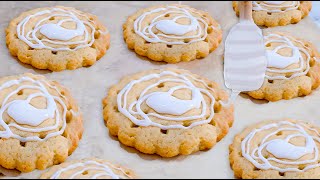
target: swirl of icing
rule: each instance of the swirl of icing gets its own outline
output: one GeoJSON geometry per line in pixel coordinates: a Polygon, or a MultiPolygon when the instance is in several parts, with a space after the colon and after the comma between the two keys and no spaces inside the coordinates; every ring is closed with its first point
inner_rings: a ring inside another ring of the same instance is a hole
{"type": "Polygon", "coordinates": [[[215,99],[211,93],[207,89],[214,91],[214,89],[210,88],[205,82],[187,74],[180,74],[170,71],[163,71],[160,73],[147,75],[137,80],[133,80],[126,85],[118,94],[117,98],[118,110],[135,124],[141,126],[155,126],[165,130],[168,129],[172,129],[176,128],[187,129],[200,125],[210,123],[214,116],[214,109],[215,99]],[[154,83],[146,87],[140,94],[138,99],[130,104],[127,103],[128,95],[131,91],[134,91],[134,86],[138,84],[146,82],[147,81],[155,81],[154,83]],[[179,83],[184,85],[178,85],[171,88],[166,92],[148,92],[152,89],[165,82],[179,83]],[[184,100],[176,98],[172,95],[176,90],[186,89],[192,92],[191,100],[184,100]],[[164,125],[153,121],[152,117],[158,118],[162,120],[178,122],[176,124],[164,125]],[[182,115],[193,109],[197,109],[201,110],[201,115],[185,116],[182,115]],[[149,112],[151,113],[144,113],[141,108],[143,102],[157,113],[149,112]],[[182,125],[178,123],[184,121],[198,120],[198,118],[202,120],[194,122],[187,126],[182,125]],[[192,82],[192,80],[203,85],[208,89],[198,88],[192,82]],[[208,97],[211,100],[209,108],[205,100],[204,95],[208,97]],[[206,116],[209,110],[210,115],[206,117],[206,116]],[[173,117],[178,116],[180,117],[173,117]]]}
{"type": "Polygon", "coordinates": [[[268,124],[258,129],[255,129],[248,134],[243,140],[241,144],[242,154],[245,158],[251,162],[257,168],[266,170],[271,169],[276,170],[282,172],[294,171],[295,172],[302,172],[310,169],[315,168],[320,166],[319,162],[319,151],[318,147],[316,143],[320,144],[320,136],[319,132],[315,129],[310,128],[305,125],[301,123],[292,123],[288,121],[281,121],[276,123],[268,124]],[[255,146],[253,140],[263,132],[264,135],[265,131],[272,131],[264,137],[259,145],[255,146]],[[295,145],[290,142],[295,138],[305,138],[305,146],[299,146],[295,145]],[[273,155],[272,157],[268,157],[264,156],[264,152],[267,152],[273,155]],[[281,136],[286,135],[283,139],[279,139],[278,133],[283,132],[281,136]],[[305,165],[303,169],[296,167],[300,165],[305,165]],[[299,159],[303,157],[310,157],[307,159],[299,159]],[[290,166],[285,168],[284,165],[290,166]]]}
{"type": "MultiPolygon", "coordinates": [[[[67,10],[59,8],[52,8],[48,10],[44,10],[28,16],[23,19],[17,26],[17,32],[18,38],[26,43],[31,47],[37,49],[48,49],[53,51],[72,50],[77,50],[81,48],[89,47],[93,44],[95,40],[94,36],[96,31],[95,27],[95,23],[91,20],[85,15],[74,10],[67,10]],[[77,29],[68,29],[62,26],[65,23],[75,23],[77,29]],[[34,19],[42,18],[35,23],[34,28],[27,31],[27,26],[33,23],[34,19]],[[56,23],[52,23],[51,19],[57,19],[60,20],[56,23]],[[76,38],[80,40],[75,41],[71,41],[76,38]],[[41,34],[43,37],[39,38],[41,34]]],[[[101,31],[100,33],[107,33],[101,31]]]]}
{"type": "Polygon", "coordinates": [[[90,160],[82,163],[78,163],[70,165],[64,168],[62,168],[55,172],[50,178],[51,179],[59,179],[61,175],[65,172],[72,172],[74,173],[70,175],[69,179],[73,179],[82,174],[85,172],[92,174],[91,171],[94,173],[92,177],[89,178],[92,179],[97,179],[103,177],[110,177],[113,179],[122,179],[126,177],[131,178],[123,169],[116,167],[115,166],[111,164],[106,162],[102,164],[96,161],[90,160]],[[115,170],[119,171],[123,174],[121,175],[117,174],[113,171],[115,170]]]}
{"type": "MultiPolygon", "coordinates": [[[[35,80],[29,77],[22,77],[17,80],[11,80],[6,82],[0,86],[0,91],[4,91],[8,88],[17,87],[5,97],[1,105],[0,112],[0,125],[4,128],[0,132],[0,138],[13,138],[18,139],[22,142],[33,141],[44,141],[52,137],[60,135],[63,133],[66,127],[66,115],[68,110],[65,101],[67,101],[65,96],[61,94],[57,87],[51,85],[47,82],[43,80],[35,80]],[[25,132],[34,133],[46,132],[51,131],[43,139],[38,136],[31,136],[23,137],[15,133],[12,128],[25,132]],[[38,97],[44,97],[47,102],[47,107],[44,109],[40,109],[34,106],[29,102],[33,99],[38,97]],[[10,100],[13,96],[26,89],[31,90],[38,91],[29,95],[26,100],[10,100]],[[37,127],[40,125],[47,119],[55,119],[55,124],[50,126],[44,127],[37,127]],[[5,112],[15,121],[7,124],[3,117],[5,112]],[[46,87],[47,86],[52,90],[57,92],[60,97],[51,95],[46,87]],[[62,117],[57,107],[57,103],[63,108],[62,117]],[[26,83],[30,83],[33,85],[27,85],[26,83]],[[21,125],[28,125],[24,126],[21,125]]],[[[70,112],[74,115],[77,115],[71,110],[70,112]]]]}
{"type": "Polygon", "coordinates": [[[252,1],[253,6],[253,10],[255,11],[259,11],[276,12],[281,12],[298,9],[300,5],[300,1],[291,1],[290,3],[287,1],[262,1],[256,2],[258,1],[252,1]]]}
{"type": "Polygon", "coordinates": [[[279,44],[272,50],[267,49],[266,53],[268,61],[267,73],[275,73],[280,74],[293,73],[289,78],[284,75],[276,75],[274,76],[266,74],[266,78],[271,80],[278,79],[290,79],[307,74],[310,68],[309,61],[310,63],[310,56],[309,51],[308,53],[309,48],[305,46],[302,42],[292,38],[277,34],[270,34],[264,37],[266,46],[271,43],[275,43],[279,44]],[[278,51],[285,48],[289,48],[292,55],[288,57],[282,55],[278,53],[278,51]],[[298,64],[299,66],[298,68],[290,69],[285,69],[289,66],[294,64],[298,64]],[[303,48],[295,45],[294,43],[301,44],[303,48]],[[302,55],[302,52],[306,56],[306,60],[302,55]]]}
{"type": "MultiPolygon", "coordinates": [[[[147,41],[150,42],[159,42],[164,43],[169,45],[180,44],[189,44],[191,43],[205,40],[207,36],[207,31],[209,26],[205,17],[201,17],[201,14],[189,8],[185,7],[167,6],[168,7],[154,9],[150,11],[144,13],[135,20],[134,25],[134,29],[135,33],[139,35],[147,41]],[[144,21],[150,16],[154,16],[156,14],[160,14],[152,19],[151,23],[143,28],[144,21]],[[191,22],[188,24],[179,24],[178,21],[180,19],[186,19],[191,22]],[[185,39],[189,39],[191,41],[184,42],[185,39]],[[161,32],[155,32],[159,30],[161,32]],[[198,17],[194,16],[197,15],[198,17]]],[[[213,28],[220,28],[218,27],[210,26],[213,28]]]]}

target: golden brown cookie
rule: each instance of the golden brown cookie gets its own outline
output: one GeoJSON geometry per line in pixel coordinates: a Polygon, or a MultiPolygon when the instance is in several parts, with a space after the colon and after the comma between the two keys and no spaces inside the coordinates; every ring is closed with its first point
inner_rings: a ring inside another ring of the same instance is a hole
{"type": "Polygon", "coordinates": [[[185,70],[173,69],[164,69],[162,70],[149,70],[125,77],[117,84],[110,89],[108,95],[103,101],[104,113],[104,119],[111,135],[117,136],[120,142],[128,146],[133,147],[142,152],[148,154],[157,154],[163,157],[172,157],[180,154],[187,155],[202,150],[210,149],[226,135],[233,122],[233,106],[222,106],[219,100],[227,101],[228,97],[227,93],[219,87],[216,83],[185,70]]]}
{"type": "Polygon", "coordinates": [[[222,31],[219,24],[206,12],[195,9],[185,5],[180,5],[174,4],[172,5],[167,5],[155,6],[140,10],[131,16],[129,16],[123,27],[124,38],[129,48],[135,50],[136,53],[142,56],[145,56],[154,61],[164,61],[170,63],[176,63],[182,61],[190,61],[198,58],[202,58],[208,56],[208,54],[217,48],[222,39],[222,31]]]}
{"type": "Polygon", "coordinates": [[[69,91],[57,82],[47,80],[44,76],[40,76],[31,74],[24,74],[17,76],[12,76],[0,78],[0,136],[0,165],[5,168],[10,169],[16,169],[23,172],[29,172],[38,169],[45,169],[50,166],[64,162],[67,157],[75,150],[82,135],[83,130],[82,121],[82,117],[76,104],[69,91]]]}
{"type": "Polygon", "coordinates": [[[282,121],[266,121],[252,126],[246,129],[235,137],[233,143],[229,148],[231,166],[237,178],[252,179],[277,179],[281,178],[288,179],[319,179],[320,161],[319,155],[320,141],[320,128],[313,125],[307,122],[291,120],[284,120],[282,121]]]}
{"type": "Polygon", "coordinates": [[[95,15],[91,15],[69,7],[58,6],[54,7],[40,8],[28,11],[23,13],[19,16],[11,21],[6,31],[6,42],[10,52],[12,55],[17,57],[21,62],[32,65],[34,67],[40,69],[48,69],[52,71],[61,71],[67,69],[74,69],[92,65],[105,54],[110,44],[110,35],[107,29],[102,24],[95,15]]]}
{"type": "MultiPolygon", "coordinates": [[[[254,21],[257,25],[270,27],[279,26],[283,26],[285,25],[298,23],[299,21],[308,15],[311,10],[312,6],[312,5],[311,1],[252,1],[253,3],[253,12],[252,14],[254,21]]],[[[239,16],[239,12],[238,1],[233,1],[233,8],[238,16],[239,16]]]]}
{"type": "Polygon", "coordinates": [[[40,179],[131,179],[135,178],[134,173],[130,170],[118,165],[114,165],[107,161],[94,158],[86,158],[88,159],[69,161],[71,162],[66,162],[62,164],[54,166],[48,170],[48,171],[41,175],[40,179]]]}
{"type": "Polygon", "coordinates": [[[286,33],[274,32],[276,33],[269,33],[264,36],[265,40],[265,44],[267,51],[268,66],[264,83],[259,90],[248,92],[248,95],[256,99],[264,99],[270,101],[277,101],[283,99],[289,99],[310,94],[312,90],[317,88],[320,83],[320,62],[319,64],[320,56],[316,48],[310,43],[291,36],[286,33]]]}

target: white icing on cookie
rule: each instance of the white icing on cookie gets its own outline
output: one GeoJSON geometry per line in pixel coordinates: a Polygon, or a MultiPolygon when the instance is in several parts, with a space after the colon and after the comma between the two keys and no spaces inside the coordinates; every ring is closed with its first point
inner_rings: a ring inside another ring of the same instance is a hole
{"type": "Polygon", "coordinates": [[[302,157],[306,155],[314,152],[315,143],[314,142],[312,138],[313,137],[307,136],[306,139],[306,145],[307,146],[303,147],[296,146],[284,140],[280,139],[273,140],[273,141],[269,143],[266,147],[267,151],[274,155],[275,157],[284,159],[282,158],[293,160],[297,160],[302,157]]]}
{"type": "MultiPolygon", "coordinates": [[[[136,19],[134,23],[134,27],[135,33],[139,35],[147,41],[152,42],[159,43],[157,42],[165,43],[170,45],[177,44],[189,44],[195,42],[202,41],[206,39],[208,26],[207,19],[197,12],[189,8],[182,8],[174,6],[166,6],[168,7],[154,9],[150,11],[144,13],[136,19]],[[144,22],[147,18],[158,12],[161,15],[159,15],[152,19],[151,24],[143,28],[142,27],[145,22],[144,22]],[[191,22],[188,24],[180,24],[176,22],[180,19],[187,19],[191,22]],[[185,39],[189,39],[191,41],[184,42],[185,39]],[[161,31],[156,33],[155,34],[155,30],[161,31]],[[188,35],[189,32],[193,35],[188,35]],[[174,15],[174,17],[169,17],[174,15]],[[197,16],[194,15],[197,14],[197,16]]],[[[220,28],[218,27],[210,26],[213,28],[220,28]]]]}
{"type": "Polygon", "coordinates": [[[103,164],[96,161],[91,160],[82,163],[78,163],[70,165],[64,168],[61,168],[53,174],[50,178],[51,179],[59,179],[61,175],[62,174],[68,171],[68,172],[72,172],[74,173],[70,175],[69,179],[73,179],[77,178],[77,176],[83,174],[81,173],[87,172],[91,174],[90,171],[93,171],[95,174],[92,176],[87,178],[94,179],[95,179],[103,177],[111,177],[112,179],[116,179],[131,178],[123,169],[116,167],[115,166],[111,164],[106,162],[103,164]],[[112,170],[113,169],[120,171],[123,175],[115,174],[117,173],[112,170]]]}
{"type": "Polygon", "coordinates": [[[31,105],[30,102],[33,98],[38,97],[36,96],[40,97],[43,95],[40,93],[29,97],[27,100],[17,100],[11,104],[8,108],[7,112],[9,116],[13,118],[18,124],[21,124],[33,126],[37,126],[44,122],[46,120],[50,118],[54,118],[56,106],[54,99],[52,98],[50,94],[46,94],[47,102],[47,108],[45,109],[39,109],[31,105]]]}
{"type": "MultiPolygon", "coordinates": [[[[195,108],[200,108],[201,104],[201,100],[202,96],[201,92],[197,89],[196,88],[192,89],[192,99],[190,100],[182,100],[175,97],[171,94],[178,90],[183,88],[185,87],[176,87],[178,88],[173,88],[168,92],[157,92],[149,96],[146,101],[147,105],[159,113],[165,114],[178,115],[182,115],[188,111],[195,108]]],[[[193,83],[189,85],[193,86],[193,83]]]]}
{"type": "Polygon", "coordinates": [[[280,5],[284,3],[286,1],[263,1],[264,3],[272,5],[280,5]]]}
{"type": "MultiPolygon", "coordinates": [[[[18,38],[28,44],[31,48],[38,49],[49,49],[53,51],[73,50],[77,50],[82,48],[89,47],[93,44],[95,40],[94,36],[96,31],[95,27],[95,23],[91,20],[85,15],[78,12],[74,10],[67,10],[59,8],[52,8],[48,10],[44,10],[28,16],[21,21],[17,26],[17,30],[18,38]],[[68,29],[63,27],[63,23],[73,23],[76,25],[76,29],[68,29]],[[55,18],[60,20],[56,24],[51,22],[50,20],[55,18]],[[37,18],[41,18],[41,20],[37,21],[35,25],[32,25],[33,21],[37,18]],[[27,27],[30,23],[34,28],[29,30],[27,27]],[[76,41],[71,41],[75,38],[80,39],[76,41]],[[40,38],[41,33],[44,37],[40,38]],[[56,47],[61,46],[63,47],[56,47]]],[[[99,30],[100,33],[105,33],[103,32],[99,30]]]]}
{"type": "Polygon", "coordinates": [[[74,30],[67,29],[61,26],[62,23],[67,21],[61,21],[57,24],[46,24],[40,27],[40,33],[44,35],[50,39],[56,40],[67,41],[71,40],[76,37],[78,36],[82,36],[83,35],[85,31],[85,27],[83,23],[80,20],[76,19],[75,19],[77,26],[78,27],[74,30]]]}
{"type": "Polygon", "coordinates": [[[319,162],[319,152],[318,147],[315,143],[320,143],[320,137],[319,132],[315,129],[310,128],[306,126],[301,123],[293,123],[286,121],[282,121],[280,122],[274,123],[263,126],[250,132],[243,140],[241,144],[242,156],[248,160],[257,168],[265,170],[272,169],[282,172],[294,171],[295,172],[303,172],[310,169],[315,168],[320,166],[319,162]],[[265,131],[272,131],[265,136],[256,148],[251,149],[252,145],[251,141],[265,131]],[[305,146],[297,146],[292,143],[292,139],[300,137],[305,138],[305,146]],[[274,156],[265,157],[263,154],[264,150],[272,154],[274,156]],[[314,157],[304,160],[298,160],[307,155],[311,155],[314,157]],[[306,165],[303,169],[296,167],[292,167],[295,165],[306,165]],[[280,138],[276,135],[280,132],[284,132],[280,138]],[[277,165],[271,162],[275,162],[281,164],[281,166],[277,165]],[[286,165],[289,167],[286,168],[282,165],[286,165]],[[316,136],[310,133],[316,133],[316,136]]]}
{"type": "Polygon", "coordinates": [[[139,79],[130,81],[118,94],[117,98],[118,110],[135,124],[141,126],[155,126],[164,129],[170,129],[177,128],[186,129],[201,125],[210,123],[214,116],[214,109],[215,99],[209,91],[215,91],[209,87],[205,82],[187,74],[180,74],[170,71],[163,71],[161,72],[144,76],[139,79]],[[131,104],[127,104],[128,98],[128,94],[132,91],[134,91],[135,85],[146,82],[147,81],[155,81],[151,85],[147,86],[140,94],[136,101],[132,102],[131,104]],[[149,92],[150,89],[155,88],[160,84],[164,83],[169,82],[183,84],[172,87],[166,92],[149,92]],[[192,92],[192,96],[191,100],[183,100],[172,96],[173,92],[183,89],[189,90],[192,92]],[[158,118],[162,120],[177,122],[177,124],[165,125],[155,122],[152,117],[158,118]],[[144,102],[151,108],[157,112],[157,113],[150,112],[149,114],[142,111],[141,106],[144,102]],[[182,115],[193,109],[197,109],[201,110],[201,115],[185,116],[182,115]],[[180,124],[178,122],[196,120],[201,118],[202,120],[194,122],[187,127],[180,124]],[[192,81],[203,84],[206,88],[206,89],[196,87],[192,81]],[[211,100],[209,107],[206,103],[205,96],[211,100]],[[178,117],[171,116],[176,114],[178,117]],[[169,78],[162,78],[167,77],[169,78]]]}
{"type": "Polygon", "coordinates": [[[310,63],[310,55],[308,51],[309,49],[305,47],[302,42],[292,38],[285,36],[277,34],[270,34],[264,37],[266,46],[271,43],[277,43],[281,44],[277,46],[272,50],[267,50],[267,54],[268,64],[267,72],[283,74],[284,75],[279,75],[273,76],[266,74],[266,78],[271,80],[278,79],[290,79],[307,74],[310,68],[309,61],[310,63]],[[279,54],[278,51],[285,48],[290,49],[292,55],[287,57],[279,54]],[[284,69],[287,67],[294,64],[298,64],[299,66],[298,68],[290,69],[284,69]],[[294,43],[298,43],[304,46],[303,48],[295,45],[294,43]],[[291,77],[286,77],[285,73],[292,73],[291,77]],[[302,55],[302,52],[306,56],[306,60],[302,55]]]}
{"type": "MultiPolygon", "coordinates": [[[[5,129],[0,132],[0,138],[13,138],[18,139],[22,142],[31,141],[44,141],[52,137],[60,135],[63,133],[66,127],[66,114],[68,110],[65,102],[67,101],[65,96],[61,94],[59,90],[55,87],[43,80],[35,80],[31,78],[27,77],[22,77],[17,80],[11,80],[4,83],[0,86],[0,91],[4,91],[8,88],[16,87],[15,89],[6,96],[3,101],[1,105],[0,112],[0,125],[5,129]],[[11,128],[15,128],[21,131],[37,133],[41,132],[54,131],[49,133],[43,138],[36,136],[31,136],[23,137],[13,132],[11,128]],[[31,101],[35,98],[41,98],[41,97],[45,98],[47,102],[46,109],[40,109],[33,106],[31,101]],[[38,91],[32,94],[31,94],[24,100],[19,99],[13,100],[10,98],[24,90],[34,90],[38,91]],[[49,119],[55,119],[55,124],[50,126],[44,127],[38,125],[49,119]],[[15,121],[8,124],[4,121],[3,116],[5,112],[15,121]],[[60,96],[54,96],[49,93],[49,89],[57,92],[60,96]],[[58,104],[63,108],[63,112],[59,112],[57,105],[58,104]],[[31,127],[21,126],[23,125],[33,126],[31,127]],[[60,113],[62,113],[62,118],[60,114],[60,113]]],[[[78,115],[71,110],[70,112],[75,116],[78,115]]]]}
{"type": "Polygon", "coordinates": [[[298,9],[300,5],[300,1],[290,1],[290,3],[287,2],[289,1],[252,1],[253,5],[253,10],[256,11],[260,11],[275,12],[283,12],[287,11],[294,10],[298,9]]]}

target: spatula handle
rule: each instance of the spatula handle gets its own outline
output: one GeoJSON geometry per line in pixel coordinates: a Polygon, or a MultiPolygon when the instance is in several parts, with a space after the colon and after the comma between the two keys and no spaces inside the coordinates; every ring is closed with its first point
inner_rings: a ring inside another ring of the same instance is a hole
{"type": "Polygon", "coordinates": [[[253,21],[252,16],[252,1],[239,1],[239,5],[240,17],[240,21],[246,20],[246,21],[250,20],[248,21],[253,21]]]}

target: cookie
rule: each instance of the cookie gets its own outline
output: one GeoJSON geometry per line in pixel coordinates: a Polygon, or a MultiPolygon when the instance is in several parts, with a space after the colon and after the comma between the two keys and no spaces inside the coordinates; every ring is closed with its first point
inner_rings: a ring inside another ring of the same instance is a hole
{"type": "Polygon", "coordinates": [[[264,35],[268,65],[265,80],[261,88],[255,91],[247,92],[248,95],[256,99],[264,99],[270,101],[277,101],[285,98],[286,100],[301,96],[306,96],[319,86],[320,82],[320,56],[315,46],[308,42],[291,36],[286,33],[275,32],[264,35]]]}
{"type": "MultiPolygon", "coordinates": [[[[273,27],[276,26],[284,26],[289,24],[293,24],[297,23],[302,19],[308,15],[311,10],[312,6],[311,1],[253,1],[253,10],[252,14],[254,22],[258,25],[261,26],[273,27]]],[[[238,1],[233,1],[233,8],[239,17],[239,12],[238,1]]]]}
{"type": "Polygon", "coordinates": [[[78,68],[92,65],[105,54],[110,44],[110,35],[107,30],[98,19],[97,17],[88,13],[85,13],[70,7],[57,6],[55,7],[39,8],[25,12],[10,22],[6,30],[6,42],[10,52],[12,55],[17,57],[22,63],[29,64],[38,69],[47,69],[53,71],[61,71],[67,69],[72,70],[78,68]]]}
{"type": "Polygon", "coordinates": [[[128,46],[128,48],[134,50],[139,55],[147,57],[152,60],[157,61],[162,61],[170,63],[176,63],[182,61],[190,61],[199,58],[203,58],[218,47],[222,39],[222,31],[219,24],[206,12],[195,9],[185,5],[167,5],[155,6],[143,9],[128,17],[128,18],[123,27],[124,38],[128,46]]]}
{"type": "Polygon", "coordinates": [[[228,101],[228,94],[223,90],[214,82],[184,70],[174,69],[163,69],[161,70],[150,70],[138,73],[124,78],[110,89],[107,97],[103,100],[104,114],[105,121],[111,135],[118,137],[119,141],[127,146],[133,147],[142,152],[148,154],[157,154],[163,157],[172,157],[180,154],[187,155],[202,150],[206,150],[211,148],[226,135],[233,122],[233,106],[224,106],[222,101],[228,101]]]}
{"type": "Polygon", "coordinates": [[[51,168],[45,173],[41,175],[40,179],[131,179],[136,178],[132,171],[122,167],[118,165],[114,165],[106,161],[95,158],[88,159],[78,160],[62,163],[64,164],[57,165],[51,168]]]}
{"type": "Polygon", "coordinates": [[[9,169],[16,169],[23,172],[29,172],[38,169],[45,169],[50,166],[63,162],[76,148],[83,132],[82,119],[78,106],[71,96],[69,91],[57,82],[48,80],[43,76],[28,74],[5,77],[0,78],[0,147],[0,166],[9,169]]]}
{"type": "Polygon", "coordinates": [[[320,139],[320,128],[313,125],[307,122],[292,120],[285,120],[281,121],[267,121],[251,126],[236,136],[232,145],[230,145],[230,162],[235,174],[236,178],[253,179],[277,179],[281,178],[288,179],[295,179],[299,178],[304,179],[320,179],[320,161],[319,155],[320,139]]]}

